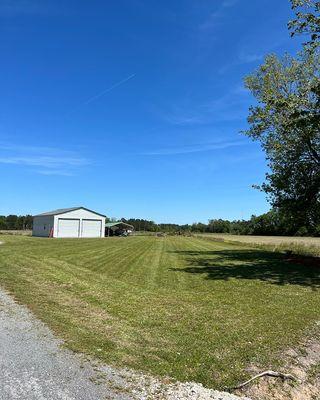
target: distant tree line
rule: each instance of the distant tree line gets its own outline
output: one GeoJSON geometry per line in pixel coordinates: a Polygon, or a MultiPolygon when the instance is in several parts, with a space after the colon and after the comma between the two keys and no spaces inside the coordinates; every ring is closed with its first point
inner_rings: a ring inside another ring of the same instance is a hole
{"type": "Polygon", "coordinates": [[[191,224],[186,224],[182,225],[176,224],[157,224],[153,221],[141,219],[126,219],[122,218],[121,220],[134,226],[135,230],[139,231],[160,232],[159,231],[173,233],[179,232],[184,233],[188,232],[193,233],[222,233],[244,235],[250,235],[301,236],[320,236],[320,225],[313,226],[313,224],[301,225],[298,220],[289,216],[278,209],[273,209],[266,213],[258,216],[253,215],[249,220],[235,220],[213,219],[209,220],[207,224],[199,222],[191,224]]]}
{"type": "Polygon", "coordinates": [[[10,215],[6,216],[0,216],[0,230],[28,230],[32,229],[32,223],[33,217],[30,215],[23,216],[13,215],[10,215]]]}
{"type": "MultiPolygon", "coordinates": [[[[273,209],[266,213],[258,216],[253,215],[249,220],[237,220],[211,219],[207,223],[198,222],[191,224],[183,224],[183,225],[168,223],[156,223],[150,220],[133,218],[128,219],[122,218],[121,221],[132,225],[136,231],[177,233],[218,233],[246,235],[301,236],[320,236],[320,225],[315,225],[311,224],[301,225],[299,219],[291,218],[288,214],[281,211],[281,209],[273,209]]],[[[0,230],[28,230],[32,229],[32,215],[23,216],[9,215],[7,216],[0,216],[0,230]]],[[[117,221],[114,219],[107,218],[107,222],[112,222],[117,221]]]]}

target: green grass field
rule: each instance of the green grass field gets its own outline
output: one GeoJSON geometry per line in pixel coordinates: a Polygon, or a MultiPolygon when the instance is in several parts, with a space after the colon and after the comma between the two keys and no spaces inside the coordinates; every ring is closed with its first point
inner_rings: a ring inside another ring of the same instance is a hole
{"type": "Polygon", "coordinates": [[[216,233],[206,233],[204,234],[198,234],[195,236],[210,238],[214,240],[223,240],[227,242],[233,242],[246,244],[252,246],[257,245],[266,249],[269,249],[273,251],[279,251],[292,250],[296,254],[317,256],[318,258],[320,255],[320,237],[299,237],[277,236],[265,236],[243,235],[220,234],[216,233]]]}
{"type": "Polygon", "coordinates": [[[229,386],[247,377],[246,368],[250,365],[279,367],[281,351],[297,344],[315,326],[320,317],[320,269],[284,261],[283,255],[233,244],[191,237],[141,237],[73,240],[46,239],[18,236],[1,236],[0,257],[0,285],[10,291],[21,302],[27,305],[63,339],[71,349],[95,356],[112,365],[130,367],[162,376],[167,375],[180,380],[194,380],[211,387],[229,386]]]}

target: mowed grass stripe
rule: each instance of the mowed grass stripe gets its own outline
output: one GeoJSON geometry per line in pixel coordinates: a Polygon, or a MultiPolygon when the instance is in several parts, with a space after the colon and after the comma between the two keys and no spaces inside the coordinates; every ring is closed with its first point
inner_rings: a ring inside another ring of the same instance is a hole
{"type": "Polygon", "coordinates": [[[142,242],[134,244],[129,242],[126,246],[123,246],[124,243],[117,243],[113,242],[111,248],[105,248],[103,252],[100,253],[100,258],[86,267],[94,271],[104,273],[106,265],[112,264],[112,270],[119,276],[127,271],[127,265],[134,256],[139,254],[143,255],[151,245],[150,243],[146,244],[142,242]]]}

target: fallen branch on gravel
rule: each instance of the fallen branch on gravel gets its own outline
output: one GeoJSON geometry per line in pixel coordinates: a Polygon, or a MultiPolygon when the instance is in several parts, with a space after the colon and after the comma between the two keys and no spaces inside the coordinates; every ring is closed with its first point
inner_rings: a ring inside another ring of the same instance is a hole
{"type": "Polygon", "coordinates": [[[263,372],[262,372],[254,376],[250,379],[243,383],[242,383],[235,387],[231,388],[232,390],[240,389],[247,385],[254,380],[255,380],[264,376],[278,377],[282,379],[283,381],[286,380],[290,380],[297,381],[297,378],[294,376],[290,374],[287,374],[270,370],[268,370],[263,372]]]}

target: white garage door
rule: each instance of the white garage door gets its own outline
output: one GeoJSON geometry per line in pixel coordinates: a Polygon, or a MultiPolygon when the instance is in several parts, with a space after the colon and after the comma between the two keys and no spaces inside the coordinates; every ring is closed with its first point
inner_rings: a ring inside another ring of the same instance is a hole
{"type": "Polygon", "coordinates": [[[101,224],[102,224],[101,220],[95,220],[83,219],[82,222],[82,237],[88,237],[86,238],[95,237],[100,237],[101,235],[101,224]]]}
{"type": "Polygon", "coordinates": [[[58,223],[58,237],[72,238],[79,237],[80,220],[78,219],[65,219],[59,218],[58,223]]]}

